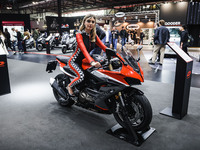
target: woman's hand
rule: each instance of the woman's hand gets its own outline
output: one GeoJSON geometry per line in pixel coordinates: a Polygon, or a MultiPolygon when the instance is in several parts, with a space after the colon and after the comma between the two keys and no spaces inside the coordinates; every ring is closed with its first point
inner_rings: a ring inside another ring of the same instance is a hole
{"type": "Polygon", "coordinates": [[[96,67],[97,68],[101,67],[101,64],[98,62],[92,62],[91,65],[96,67]]]}

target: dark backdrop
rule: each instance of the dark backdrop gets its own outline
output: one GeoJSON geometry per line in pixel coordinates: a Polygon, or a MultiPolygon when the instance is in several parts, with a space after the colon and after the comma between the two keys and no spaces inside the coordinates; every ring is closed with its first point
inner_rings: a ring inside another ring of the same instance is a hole
{"type": "Polygon", "coordinates": [[[26,14],[0,14],[0,27],[1,31],[3,30],[2,23],[2,21],[24,21],[25,27],[24,25],[24,29],[29,29],[29,31],[31,31],[30,28],[31,30],[30,21],[30,15],[26,14]]]}

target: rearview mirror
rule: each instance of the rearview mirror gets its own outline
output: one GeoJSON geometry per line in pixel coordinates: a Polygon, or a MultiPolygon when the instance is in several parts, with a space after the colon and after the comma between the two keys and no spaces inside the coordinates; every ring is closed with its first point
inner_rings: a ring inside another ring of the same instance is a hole
{"type": "Polygon", "coordinates": [[[110,57],[111,56],[117,56],[116,53],[116,51],[110,48],[106,48],[106,55],[110,57]]]}

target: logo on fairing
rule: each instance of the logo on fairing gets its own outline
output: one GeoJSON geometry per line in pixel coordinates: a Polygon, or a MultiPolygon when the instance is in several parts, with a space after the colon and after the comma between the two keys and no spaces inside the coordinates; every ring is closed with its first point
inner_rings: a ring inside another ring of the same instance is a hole
{"type": "Polygon", "coordinates": [[[4,67],[5,66],[5,62],[4,61],[0,61],[0,67],[4,67]]]}

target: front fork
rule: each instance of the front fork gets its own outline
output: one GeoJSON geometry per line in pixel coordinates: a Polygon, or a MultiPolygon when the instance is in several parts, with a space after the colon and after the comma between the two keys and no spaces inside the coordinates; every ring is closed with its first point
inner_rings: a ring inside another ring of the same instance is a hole
{"type": "Polygon", "coordinates": [[[125,122],[126,128],[129,134],[131,134],[134,138],[133,137],[134,141],[132,142],[134,142],[138,141],[138,137],[136,133],[136,132],[132,126],[132,124],[129,118],[128,119],[129,113],[128,115],[128,110],[127,110],[125,105],[126,105],[122,96],[122,94],[120,91],[118,94],[120,102],[119,102],[121,106],[123,115],[122,116],[122,117],[125,122]]]}

